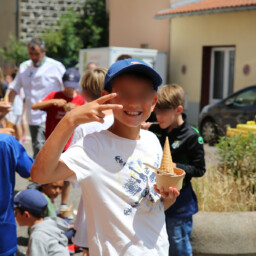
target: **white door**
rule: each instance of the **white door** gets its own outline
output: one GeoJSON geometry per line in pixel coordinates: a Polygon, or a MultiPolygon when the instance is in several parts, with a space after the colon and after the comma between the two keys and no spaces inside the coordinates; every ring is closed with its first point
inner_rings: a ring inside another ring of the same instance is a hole
{"type": "Polygon", "coordinates": [[[234,68],[235,54],[235,47],[213,47],[211,54],[211,64],[210,87],[210,98],[208,102],[213,103],[226,97],[233,93],[234,68]]]}

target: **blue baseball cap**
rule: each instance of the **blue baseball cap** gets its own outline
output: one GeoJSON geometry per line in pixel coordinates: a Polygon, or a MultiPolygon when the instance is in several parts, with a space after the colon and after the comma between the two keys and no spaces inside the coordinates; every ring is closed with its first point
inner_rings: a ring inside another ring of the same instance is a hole
{"type": "Polygon", "coordinates": [[[76,89],[79,87],[80,75],[78,71],[74,68],[68,68],[64,74],[62,80],[63,78],[63,83],[64,87],[68,87],[76,89]]]}
{"type": "Polygon", "coordinates": [[[41,215],[44,211],[48,203],[46,199],[41,192],[35,189],[27,189],[20,192],[15,196],[14,201],[14,208],[20,208],[33,214],[37,215],[41,215]]]}
{"type": "Polygon", "coordinates": [[[159,73],[155,70],[148,64],[138,59],[125,59],[116,62],[109,68],[105,77],[104,84],[104,89],[108,89],[109,85],[113,79],[119,76],[120,75],[131,72],[136,72],[144,74],[151,80],[154,86],[154,90],[158,91],[157,90],[158,88],[162,83],[162,79],[159,73]]]}

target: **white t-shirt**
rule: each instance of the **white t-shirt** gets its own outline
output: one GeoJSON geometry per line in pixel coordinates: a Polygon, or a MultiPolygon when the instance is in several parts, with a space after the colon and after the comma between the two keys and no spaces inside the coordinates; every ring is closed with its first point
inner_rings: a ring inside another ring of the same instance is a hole
{"type": "MultiPolygon", "coordinates": [[[[79,204],[76,219],[74,224],[74,228],[76,231],[75,235],[72,239],[73,243],[81,247],[87,248],[89,247],[87,229],[85,212],[82,197],[79,202],[79,204]]],[[[95,132],[99,132],[99,131],[108,129],[113,123],[114,121],[114,117],[112,114],[107,116],[104,119],[104,123],[95,122],[87,123],[80,125],[75,129],[73,137],[70,146],[74,145],[77,142],[82,138],[87,135],[95,132]]]]}
{"type": "Polygon", "coordinates": [[[155,175],[154,171],[142,164],[146,162],[153,165],[159,167],[162,156],[162,151],[160,143],[154,134],[148,131],[141,130],[139,140],[130,140],[116,135],[107,130],[90,134],[76,144],[70,147],[66,152],[62,154],[61,159],[75,174],[71,179],[80,182],[85,210],[87,218],[87,224],[90,254],[95,256],[102,255],[120,256],[121,255],[157,255],[159,256],[168,255],[169,244],[166,231],[164,209],[163,203],[153,187],[155,183],[155,175]]]}
{"type": "Polygon", "coordinates": [[[89,134],[103,130],[107,129],[112,125],[114,121],[114,117],[112,113],[111,115],[109,115],[105,116],[104,121],[104,123],[94,122],[87,123],[79,125],[75,130],[73,134],[73,137],[71,142],[70,145],[71,146],[78,142],[79,140],[89,134]]]}
{"type": "Polygon", "coordinates": [[[16,76],[14,81],[10,84],[9,88],[19,93],[21,88],[24,87],[25,99],[26,97],[27,117],[28,123],[31,125],[39,125],[46,121],[46,112],[39,110],[32,110],[32,105],[38,102],[44,98],[52,91],[58,91],[62,90],[62,77],[65,71],[65,67],[59,62],[55,60],[48,57],[46,57],[42,64],[38,67],[34,67],[31,60],[27,60],[20,65],[19,70],[16,76]]]}

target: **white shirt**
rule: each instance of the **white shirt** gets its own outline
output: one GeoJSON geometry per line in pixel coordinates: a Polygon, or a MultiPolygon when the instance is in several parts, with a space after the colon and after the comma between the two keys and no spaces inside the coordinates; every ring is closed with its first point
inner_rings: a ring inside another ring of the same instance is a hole
{"type": "MultiPolygon", "coordinates": [[[[87,230],[86,220],[86,216],[83,203],[82,197],[80,198],[76,219],[74,225],[74,229],[77,231],[72,239],[73,243],[79,246],[84,248],[88,248],[89,247],[87,230]]],[[[72,140],[70,144],[70,146],[74,145],[76,143],[82,138],[87,135],[95,132],[99,132],[99,131],[108,129],[113,123],[114,121],[114,117],[112,114],[107,116],[104,119],[104,123],[95,122],[87,123],[80,125],[75,129],[72,140]]]]}
{"type": "Polygon", "coordinates": [[[164,207],[159,194],[156,193],[153,187],[155,183],[155,173],[143,164],[143,161],[153,165],[159,167],[162,156],[162,151],[160,143],[154,134],[148,131],[141,130],[139,140],[130,140],[116,135],[107,130],[93,133],[87,136],[76,144],[70,147],[66,152],[62,154],[61,159],[75,174],[71,179],[80,182],[85,210],[87,218],[87,224],[90,254],[95,256],[102,255],[120,256],[121,255],[151,255],[164,256],[168,255],[169,244],[166,231],[165,222],[164,207]]]}
{"type": "Polygon", "coordinates": [[[39,125],[45,122],[46,118],[46,112],[39,110],[32,110],[32,105],[38,102],[44,98],[52,91],[58,91],[62,90],[62,77],[65,71],[65,67],[59,62],[55,60],[45,56],[43,63],[38,67],[34,67],[32,61],[28,60],[24,62],[20,65],[19,70],[16,76],[14,81],[10,84],[9,88],[19,93],[21,88],[24,88],[24,91],[26,100],[27,114],[27,118],[29,125],[39,125]]]}
{"type": "Polygon", "coordinates": [[[109,115],[105,116],[104,121],[104,123],[94,122],[87,123],[79,125],[75,130],[73,134],[73,137],[71,142],[70,145],[71,146],[78,142],[79,140],[87,135],[95,132],[99,132],[99,131],[108,129],[113,123],[114,121],[114,117],[112,113],[111,115],[109,115]]]}

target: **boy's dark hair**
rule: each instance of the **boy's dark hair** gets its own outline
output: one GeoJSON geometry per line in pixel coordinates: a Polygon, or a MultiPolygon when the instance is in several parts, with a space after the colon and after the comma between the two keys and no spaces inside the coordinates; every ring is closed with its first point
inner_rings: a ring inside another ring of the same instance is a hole
{"type": "Polygon", "coordinates": [[[47,211],[47,207],[46,205],[42,213],[39,214],[33,213],[28,210],[21,207],[17,207],[14,209],[18,209],[20,211],[21,215],[23,215],[25,211],[29,212],[31,216],[32,215],[34,218],[41,219],[39,218],[44,218],[45,214],[46,209],[47,211]]]}
{"type": "Polygon", "coordinates": [[[152,89],[154,89],[154,86],[152,81],[150,77],[145,74],[140,72],[133,71],[131,72],[127,72],[117,76],[114,78],[113,79],[105,89],[108,93],[111,93],[112,91],[113,84],[120,78],[124,76],[129,76],[137,79],[144,80],[148,82],[152,85],[152,89]]]}
{"type": "Polygon", "coordinates": [[[179,106],[183,106],[184,108],[185,102],[185,94],[183,88],[178,85],[174,84],[170,84],[172,85],[165,85],[159,88],[158,93],[157,91],[158,96],[158,100],[156,106],[157,109],[175,109],[179,106]]]}
{"type": "Polygon", "coordinates": [[[127,54],[123,54],[119,56],[118,56],[116,60],[116,62],[122,60],[127,59],[131,59],[132,57],[132,56],[127,54]]]}

